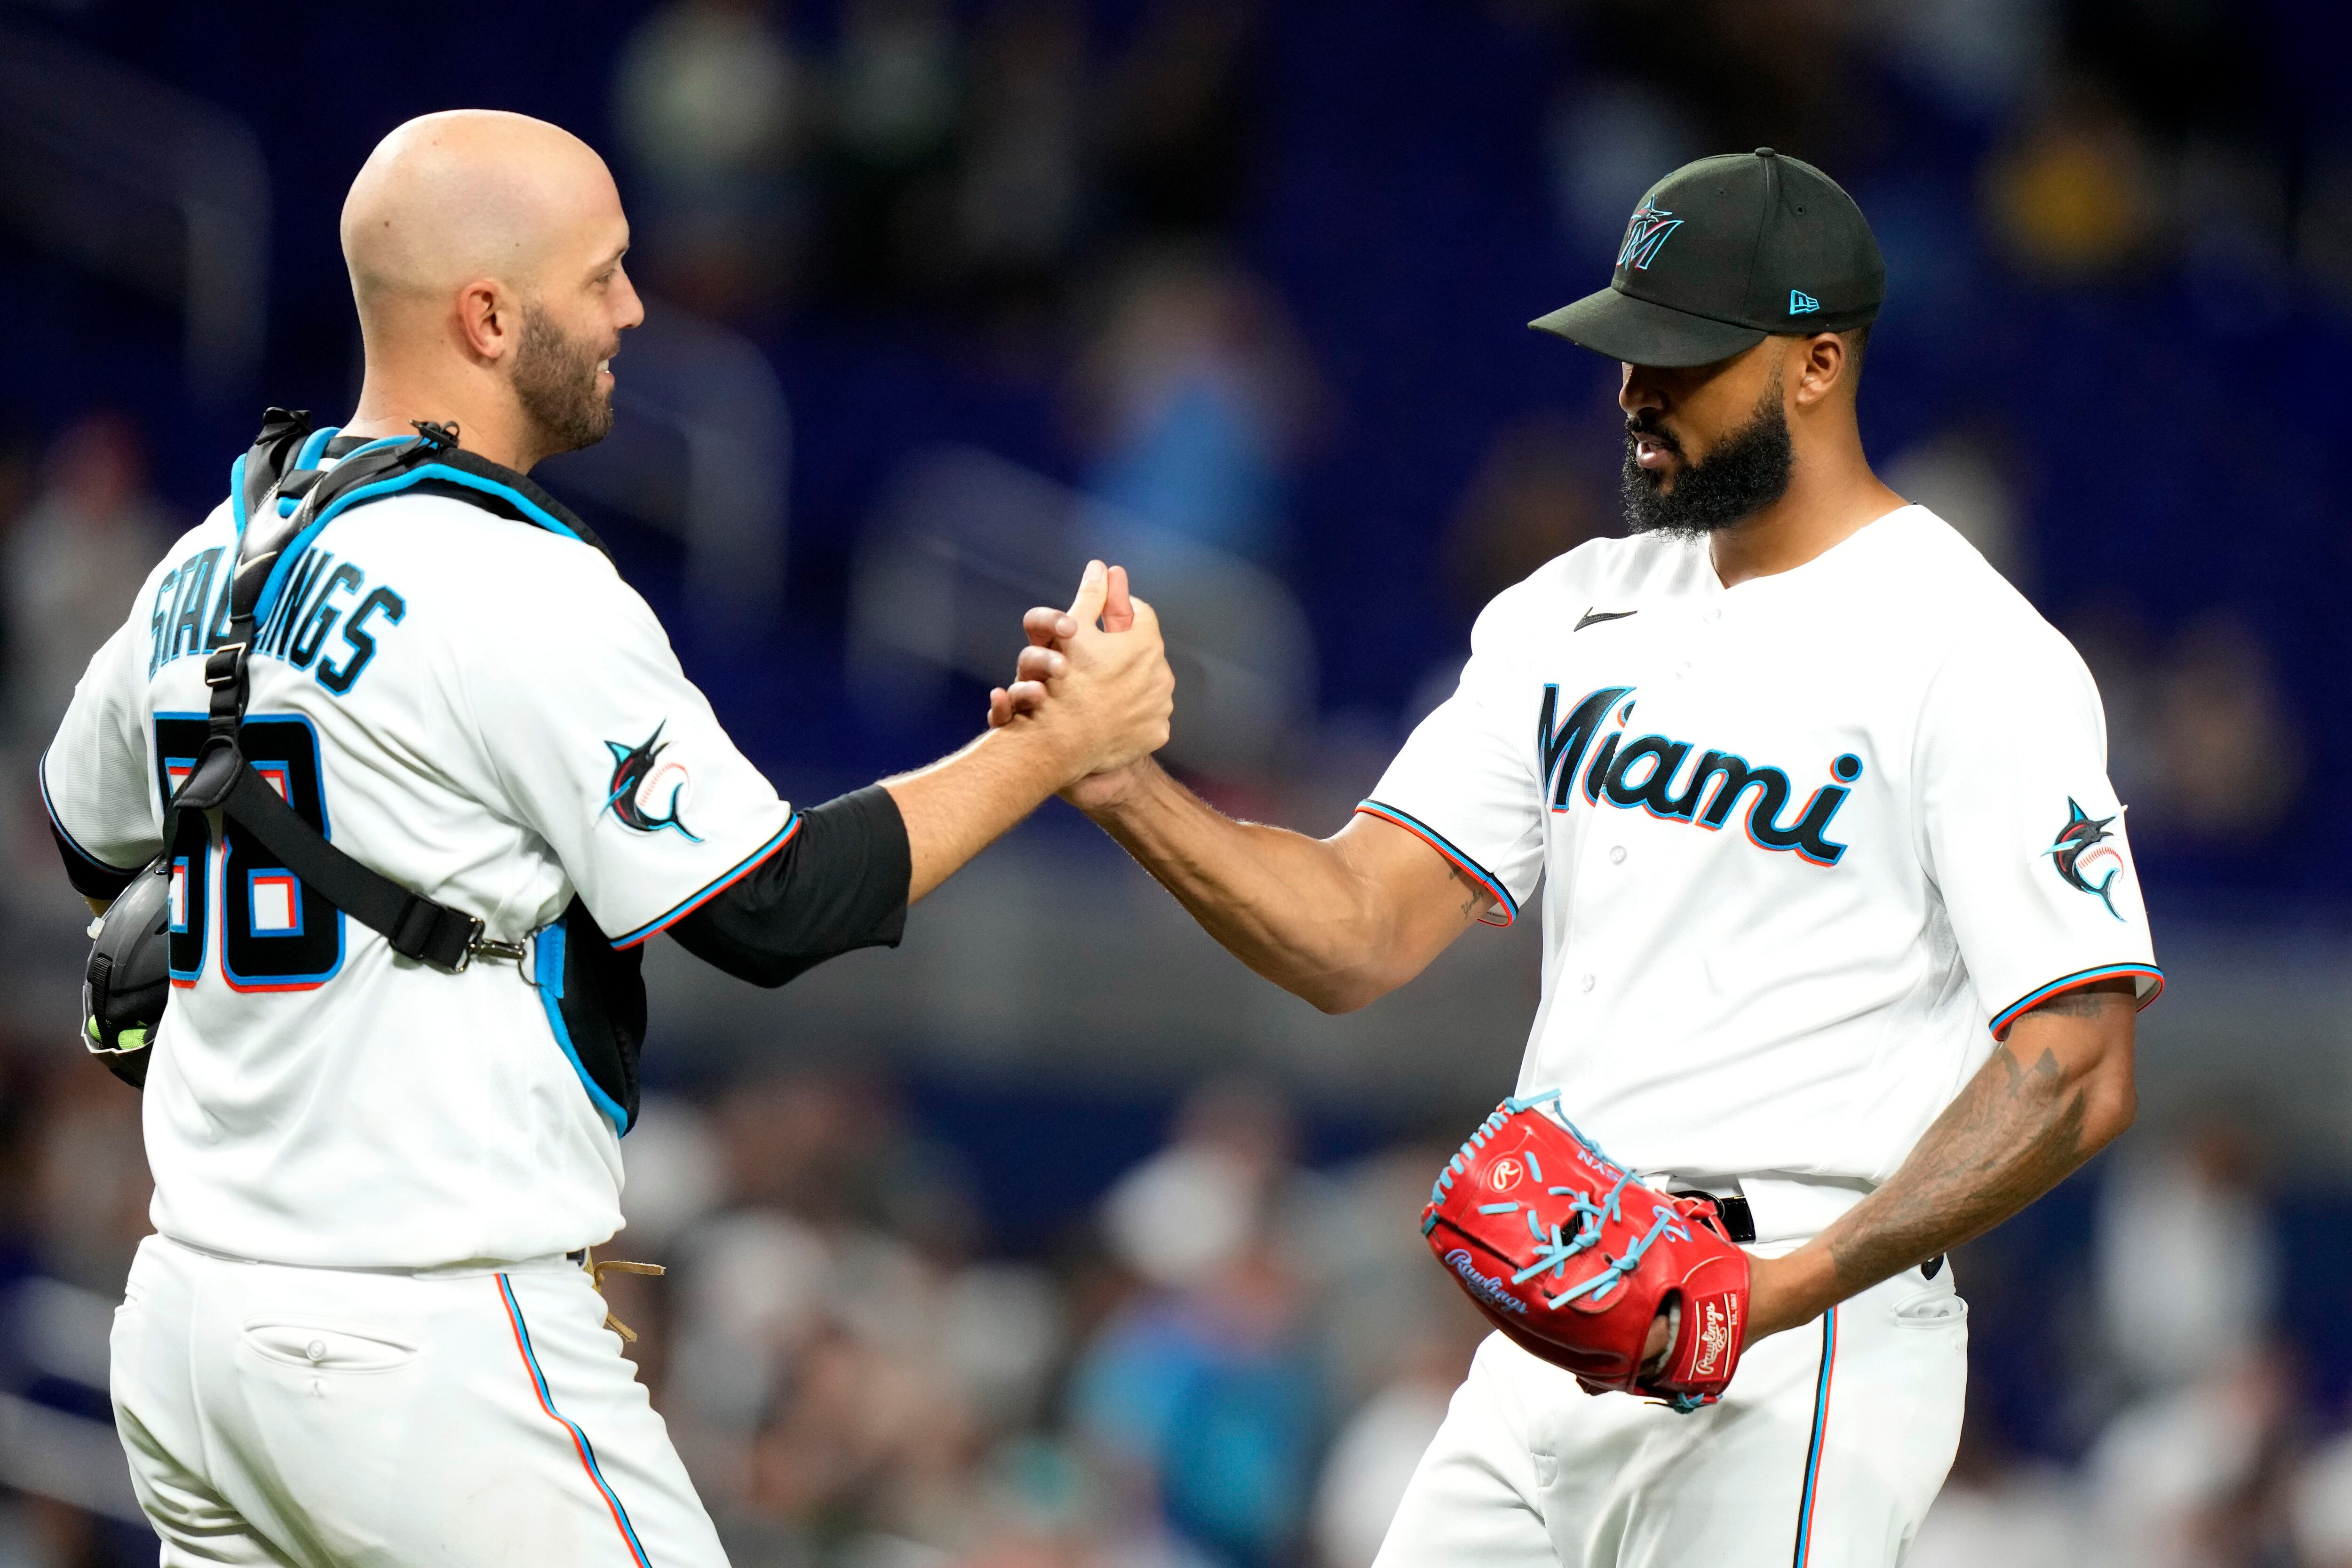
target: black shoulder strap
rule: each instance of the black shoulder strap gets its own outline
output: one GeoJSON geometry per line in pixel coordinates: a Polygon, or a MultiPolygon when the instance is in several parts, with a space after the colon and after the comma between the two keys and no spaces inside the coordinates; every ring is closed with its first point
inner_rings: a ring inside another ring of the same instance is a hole
{"type": "MultiPolygon", "coordinates": [[[[476,955],[520,959],[520,946],[485,939],[482,921],[416,894],[335,847],[287,805],[244,760],[238,738],[249,690],[249,655],[267,595],[304,538],[371,485],[391,494],[397,480],[459,457],[470,459],[454,471],[512,487],[521,477],[456,450],[456,432],[426,424],[416,438],[363,449],[321,475],[313,469],[289,472],[289,465],[311,433],[308,415],[272,408],[255,447],[239,464],[235,485],[240,526],[228,640],[207,657],[204,673],[210,691],[208,734],[194,767],[169,803],[169,811],[217,809],[259,842],[303,883],[345,914],[382,934],[396,952],[453,973],[464,970],[476,955]],[[280,495],[299,490],[301,498],[289,514],[280,516],[280,495]]],[[[574,521],[533,485],[529,503],[545,502],[562,521],[574,521]]]]}
{"type": "Polygon", "coordinates": [[[295,813],[243,758],[235,746],[209,742],[197,767],[179,793],[177,805],[204,808],[215,805],[242,830],[251,833],[285,868],[294,873],[305,886],[355,920],[383,935],[395,952],[451,973],[463,971],[476,955],[520,958],[520,946],[486,940],[481,920],[431,900],[379,874],[336,847],[295,813]]]}
{"type": "Polygon", "coordinates": [[[247,518],[262,510],[265,502],[291,468],[301,447],[314,431],[308,410],[289,410],[274,406],[266,411],[263,426],[251,450],[236,464],[233,472],[233,499],[241,534],[247,518]]]}

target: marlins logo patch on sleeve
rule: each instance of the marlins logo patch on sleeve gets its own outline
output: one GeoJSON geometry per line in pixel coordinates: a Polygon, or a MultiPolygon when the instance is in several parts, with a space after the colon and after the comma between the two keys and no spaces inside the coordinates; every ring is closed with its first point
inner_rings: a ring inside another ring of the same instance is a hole
{"type": "Polygon", "coordinates": [[[2071,796],[2068,801],[2070,817],[2044,854],[2051,858],[2058,876],[2070,887],[2096,897],[2117,920],[2124,918],[2115,909],[2109,890],[2122,868],[2121,858],[2113,847],[2105,847],[2114,837],[2106,828],[2117,819],[2114,816],[2093,818],[2071,796]],[[2091,872],[2103,864],[2105,873],[2093,881],[2091,872]]]}
{"type": "Polygon", "coordinates": [[[615,761],[609,784],[606,807],[625,827],[649,834],[669,828],[693,842],[702,842],[682,821],[681,812],[691,800],[692,778],[683,763],[660,760],[668,744],[661,739],[666,721],[642,742],[634,746],[605,741],[615,761]]]}

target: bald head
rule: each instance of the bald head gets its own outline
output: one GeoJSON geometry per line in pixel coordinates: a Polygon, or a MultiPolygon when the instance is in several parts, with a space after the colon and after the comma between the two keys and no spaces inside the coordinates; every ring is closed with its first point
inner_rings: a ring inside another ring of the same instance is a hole
{"type": "Polygon", "coordinates": [[[617,193],[604,162],[586,143],[559,127],[519,114],[491,110],[456,110],[424,116],[403,124],[378,144],[351,187],[341,216],[341,241],[362,316],[405,300],[438,300],[476,278],[496,279],[527,296],[537,292],[544,273],[569,247],[626,232],[617,193]]]}
{"type": "Polygon", "coordinates": [[[430,405],[510,450],[516,466],[594,440],[610,426],[610,361],[622,332],[642,319],[642,310],[620,264],[629,235],[613,177],[593,149],[559,126],[509,112],[468,110],[426,115],[400,125],[375,148],[353,183],[341,213],[341,238],[362,328],[373,398],[363,388],[362,413],[384,404],[430,405]]]}

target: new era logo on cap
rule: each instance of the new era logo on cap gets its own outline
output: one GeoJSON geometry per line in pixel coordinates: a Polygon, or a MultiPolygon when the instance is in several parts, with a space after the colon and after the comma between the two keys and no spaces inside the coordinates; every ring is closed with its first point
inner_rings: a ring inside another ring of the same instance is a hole
{"type": "Polygon", "coordinates": [[[1820,309],[1820,303],[1816,299],[1800,290],[1791,289],[1789,300],[1789,313],[1793,316],[1807,313],[1817,312],[1820,309]]]}

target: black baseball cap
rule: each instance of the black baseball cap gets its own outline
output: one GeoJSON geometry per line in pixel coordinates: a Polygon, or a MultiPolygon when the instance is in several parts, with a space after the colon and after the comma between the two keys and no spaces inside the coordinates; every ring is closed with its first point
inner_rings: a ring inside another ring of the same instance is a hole
{"type": "Polygon", "coordinates": [[[1609,287],[1537,320],[1529,325],[1625,363],[1671,367],[1706,364],[1742,352],[1769,334],[1843,331],[1874,321],[1885,297],[1885,262],[1870,228],[1853,200],[1821,170],[1769,148],[1701,159],[1675,170],[1650,190],[1632,215],[1609,287]]]}

